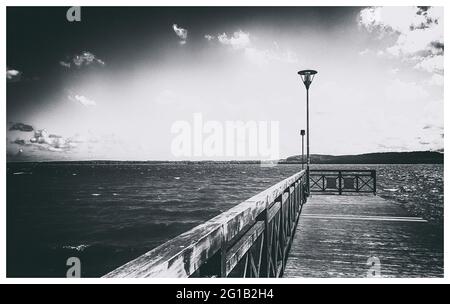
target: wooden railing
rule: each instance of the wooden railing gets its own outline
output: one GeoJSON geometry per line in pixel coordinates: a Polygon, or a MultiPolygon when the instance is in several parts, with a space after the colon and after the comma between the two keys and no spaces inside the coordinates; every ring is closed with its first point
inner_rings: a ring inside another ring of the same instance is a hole
{"type": "Polygon", "coordinates": [[[276,277],[282,277],[290,247],[303,205],[306,201],[306,176],[305,171],[301,171],[206,222],[186,232],[120,267],[104,276],[108,278],[129,277],[276,277]]]}
{"type": "Polygon", "coordinates": [[[344,192],[348,193],[352,192],[357,193],[372,193],[376,194],[376,170],[310,170],[309,176],[310,182],[310,192],[328,192],[341,194],[344,192]]]}

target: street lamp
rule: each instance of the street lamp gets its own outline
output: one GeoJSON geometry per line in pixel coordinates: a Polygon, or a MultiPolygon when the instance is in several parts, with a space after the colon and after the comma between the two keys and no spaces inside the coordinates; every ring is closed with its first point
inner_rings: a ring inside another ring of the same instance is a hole
{"type": "Polygon", "coordinates": [[[303,70],[298,72],[298,73],[301,77],[302,81],[305,85],[307,94],[306,99],[306,121],[307,127],[306,125],[307,147],[307,188],[308,194],[309,196],[310,190],[309,171],[310,161],[309,140],[309,88],[314,78],[317,73],[317,71],[313,70],[303,70]]]}
{"type": "Polygon", "coordinates": [[[300,132],[300,133],[302,140],[302,155],[301,159],[302,163],[302,171],[304,168],[304,140],[305,130],[302,129],[300,132]]]}

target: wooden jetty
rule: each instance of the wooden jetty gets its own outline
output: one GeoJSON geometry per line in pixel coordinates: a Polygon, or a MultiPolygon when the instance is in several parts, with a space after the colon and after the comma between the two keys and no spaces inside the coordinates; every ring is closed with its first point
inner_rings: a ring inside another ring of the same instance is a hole
{"type": "Polygon", "coordinates": [[[105,278],[134,277],[299,277],[363,277],[372,276],[395,277],[443,277],[443,238],[422,218],[412,217],[400,206],[376,196],[376,172],[372,170],[309,170],[310,195],[307,190],[307,175],[305,171],[297,173],[225,212],[169,241],[107,274],[105,278]]]}
{"type": "Polygon", "coordinates": [[[405,209],[394,203],[374,195],[321,195],[317,194],[310,197],[302,212],[283,277],[311,277],[318,278],[341,277],[387,277],[402,278],[425,277],[443,277],[443,241],[442,234],[425,220],[421,218],[410,216],[405,209]]]}

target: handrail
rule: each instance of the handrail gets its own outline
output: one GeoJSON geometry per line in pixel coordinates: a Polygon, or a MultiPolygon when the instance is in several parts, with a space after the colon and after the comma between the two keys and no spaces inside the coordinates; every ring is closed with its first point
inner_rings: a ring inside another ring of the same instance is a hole
{"type": "Polygon", "coordinates": [[[303,205],[306,201],[306,175],[304,170],[289,177],[208,221],[191,229],[105,275],[104,278],[143,277],[278,277],[282,276],[288,253],[303,205]]]}
{"type": "Polygon", "coordinates": [[[376,187],[376,170],[351,170],[345,169],[341,170],[331,169],[315,169],[310,171],[309,177],[310,179],[310,192],[335,192],[339,194],[345,193],[372,193],[376,195],[377,188],[376,187]]]}

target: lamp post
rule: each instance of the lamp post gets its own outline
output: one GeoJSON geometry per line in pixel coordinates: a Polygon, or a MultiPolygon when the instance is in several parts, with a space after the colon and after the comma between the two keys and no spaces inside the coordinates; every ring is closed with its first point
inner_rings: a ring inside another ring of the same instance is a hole
{"type": "Polygon", "coordinates": [[[314,78],[317,73],[317,71],[313,70],[302,70],[297,73],[301,76],[302,81],[304,84],[306,88],[306,122],[307,150],[307,191],[309,196],[310,190],[309,169],[310,163],[310,152],[309,141],[310,137],[309,132],[309,88],[314,78]]]}
{"type": "Polygon", "coordinates": [[[304,168],[304,140],[305,130],[302,129],[300,132],[302,144],[302,159],[301,157],[302,165],[302,171],[304,168]]]}

